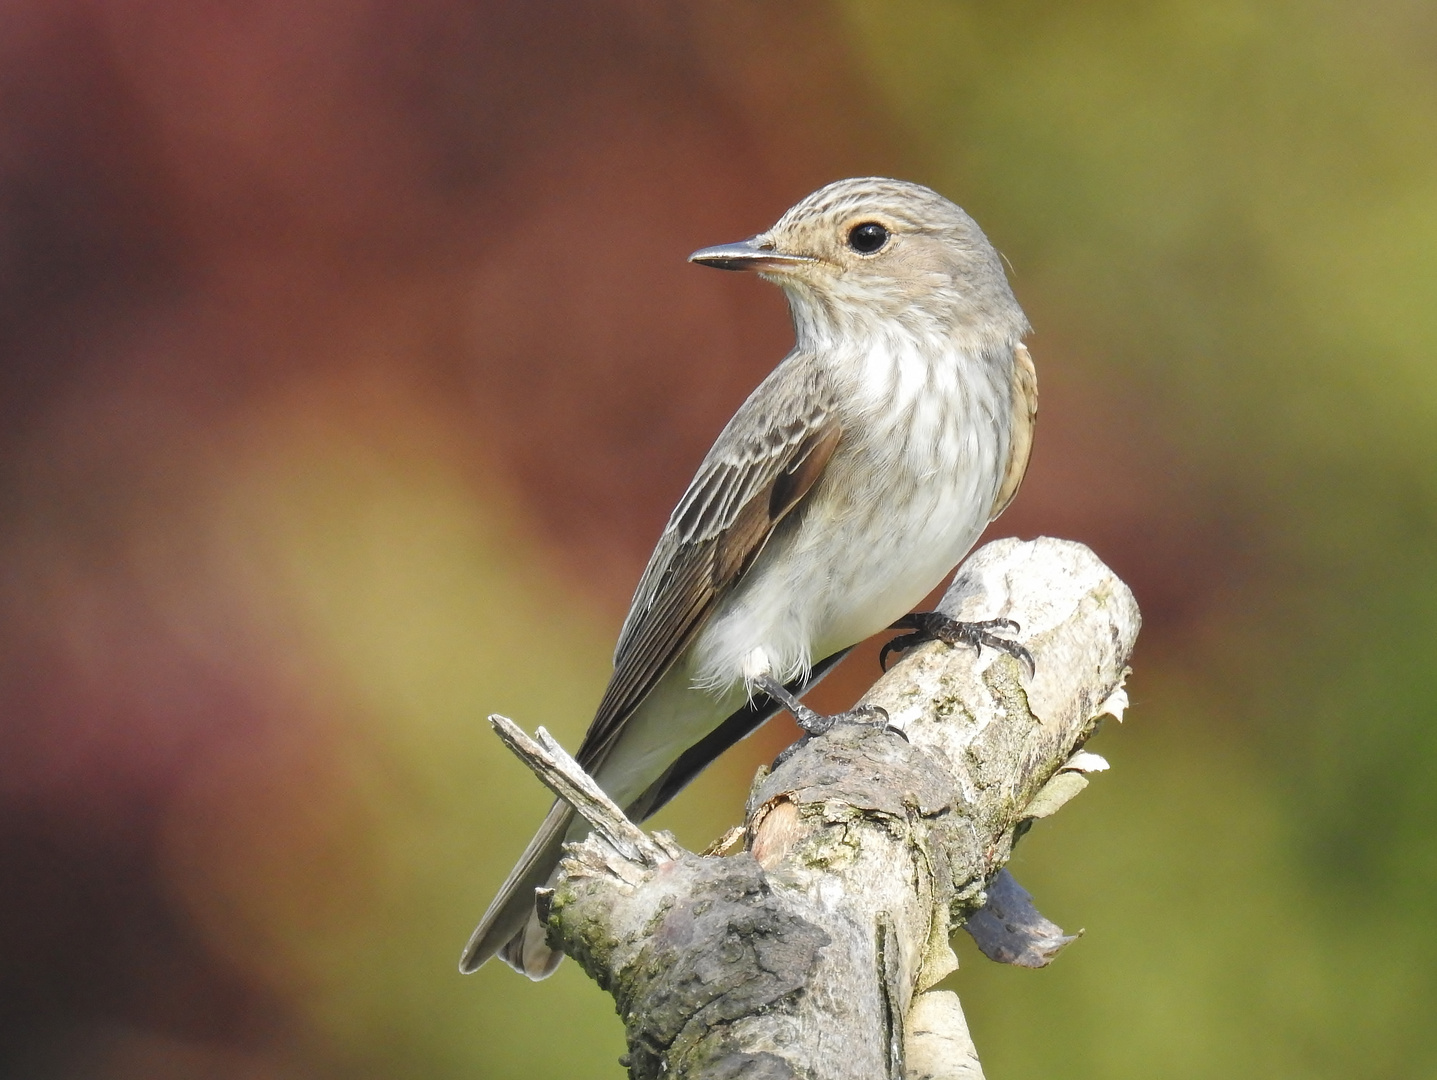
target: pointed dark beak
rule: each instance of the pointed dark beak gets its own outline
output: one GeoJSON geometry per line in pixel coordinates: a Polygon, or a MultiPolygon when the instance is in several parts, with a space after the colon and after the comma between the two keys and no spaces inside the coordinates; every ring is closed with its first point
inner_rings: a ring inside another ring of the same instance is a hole
{"type": "Polygon", "coordinates": [[[705,248],[695,252],[689,256],[689,261],[720,269],[735,271],[749,270],[753,271],[778,270],[815,261],[812,257],[779,252],[758,236],[744,241],[705,248]]]}

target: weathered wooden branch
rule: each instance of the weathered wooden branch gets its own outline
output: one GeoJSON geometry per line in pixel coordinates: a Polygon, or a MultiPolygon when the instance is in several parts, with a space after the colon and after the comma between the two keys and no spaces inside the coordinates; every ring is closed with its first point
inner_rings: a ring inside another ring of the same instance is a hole
{"type": "Polygon", "coordinates": [[[1042,967],[1071,939],[1037,913],[1026,893],[1003,870],[1016,840],[1034,819],[1052,814],[1107,763],[1081,749],[1105,713],[1121,718],[1125,670],[1140,623],[1131,592],[1082,544],[1045,539],[996,541],[972,555],[942,602],[942,610],[968,621],[1002,617],[1017,621],[1036,665],[1031,676],[1007,654],[934,644],[918,649],[879,681],[862,700],[886,709],[895,731],[850,725],[801,743],[753,787],[747,808],[744,851],[728,857],[704,857],[685,851],[667,834],[646,835],[624,816],[541,729],[537,744],[501,717],[493,720],[510,747],[596,828],[592,837],[570,849],[554,891],[544,894],[552,938],[614,997],[627,1029],[630,1076],[818,1080],[972,1080],[983,1076],[955,993],[930,989],[957,966],[948,935],[965,921],[986,955],[1008,962],[1042,967]]]}

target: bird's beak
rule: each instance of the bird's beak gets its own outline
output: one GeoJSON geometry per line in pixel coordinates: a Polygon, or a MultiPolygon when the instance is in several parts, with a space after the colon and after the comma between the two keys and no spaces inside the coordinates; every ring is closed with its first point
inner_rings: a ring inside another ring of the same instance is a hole
{"type": "Polygon", "coordinates": [[[781,271],[788,268],[816,261],[813,257],[780,252],[771,242],[761,235],[740,242],[714,246],[699,250],[689,256],[689,261],[724,270],[781,271]]]}

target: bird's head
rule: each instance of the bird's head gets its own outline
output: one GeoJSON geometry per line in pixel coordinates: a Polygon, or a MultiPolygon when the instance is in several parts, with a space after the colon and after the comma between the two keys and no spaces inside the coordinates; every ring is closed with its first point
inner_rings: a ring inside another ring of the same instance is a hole
{"type": "Polygon", "coordinates": [[[1029,326],[1009,287],[999,256],[972,218],[959,207],[927,187],[904,181],[873,177],[841,180],[818,190],[791,208],[768,230],[742,242],[701,249],[690,256],[690,261],[726,270],[752,270],[781,286],[787,294],[801,343],[905,330],[916,335],[945,337],[979,346],[1020,339],[1029,326]]]}

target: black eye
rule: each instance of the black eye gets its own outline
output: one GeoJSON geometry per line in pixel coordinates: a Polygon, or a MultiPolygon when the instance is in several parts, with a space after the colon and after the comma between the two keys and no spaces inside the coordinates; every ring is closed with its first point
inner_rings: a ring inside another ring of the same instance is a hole
{"type": "Polygon", "coordinates": [[[848,237],[849,247],[861,254],[873,254],[882,248],[887,242],[890,236],[889,232],[883,225],[873,222],[866,222],[852,228],[848,237]]]}

